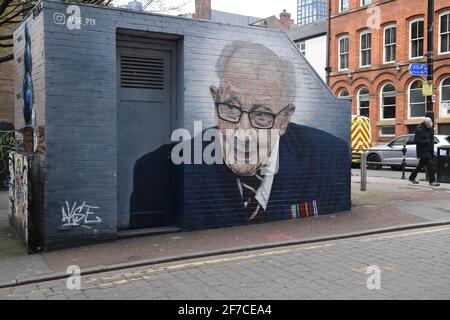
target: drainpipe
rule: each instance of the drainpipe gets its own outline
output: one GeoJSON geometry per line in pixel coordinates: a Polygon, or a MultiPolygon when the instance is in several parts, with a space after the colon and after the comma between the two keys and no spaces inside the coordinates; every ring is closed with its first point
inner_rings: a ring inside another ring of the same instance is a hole
{"type": "Polygon", "coordinates": [[[328,21],[327,40],[327,61],[325,70],[326,72],[326,82],[329,87],[329,79],[331,71],[330,62],[331,52],[330,48],[331,42],[331,0],[329,0],[328,3],[328,21]]]}

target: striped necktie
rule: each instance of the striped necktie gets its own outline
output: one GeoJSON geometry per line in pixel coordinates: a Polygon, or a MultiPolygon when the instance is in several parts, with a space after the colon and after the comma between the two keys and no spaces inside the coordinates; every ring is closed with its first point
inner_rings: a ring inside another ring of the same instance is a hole
{"type": "Polygon", "coordinates": [[[255,197],[258,190],[262,182],[263,178],[257,174],[253,176],[245,176],[239,177],[242,185],[243,196],[244,202],[244,206],[248,212],[249,220],[253,220],[257,215],[261,208],[261,204],[257,201],[255,197]]]}

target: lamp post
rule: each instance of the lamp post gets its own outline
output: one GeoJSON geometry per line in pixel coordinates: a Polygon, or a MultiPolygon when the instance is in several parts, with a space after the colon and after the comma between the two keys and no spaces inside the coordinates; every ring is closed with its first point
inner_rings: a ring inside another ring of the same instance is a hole
{"type": "Polygon", "coordinates": [[[327,4],[328,10],[328,19],[327,24],[328,22],[327,31],[327,59],[325,71],[326,71],[326,83],[329,87],[330,76],[331,70],[330,62],[331,54],[330,48],[331,42],[331,0],[329,0],[327,4]]]}
{"type": "MultiPolygon", "coordinates": [[[[428,73],[427,79],[429,83],[433,84],[433,64],[434,58],[433,54],[434,46],[434,0],[428,0],[427,29],[427,51],[426,55],[427,59],[428,73]]],[[[430,118],[435,122],[434,117],[433,105],[432,96],[427,96],[426,101],[426,116],[430,118]]]]}

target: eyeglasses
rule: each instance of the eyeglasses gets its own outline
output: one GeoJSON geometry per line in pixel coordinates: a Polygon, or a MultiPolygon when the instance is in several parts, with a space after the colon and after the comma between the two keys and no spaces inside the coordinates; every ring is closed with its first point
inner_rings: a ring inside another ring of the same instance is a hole
{"type": "Polygon", "coordinates": [[[228,103],[216,102],[215,104],[219,118],[225,121],[232,123],[239,123],[241,119],[242,113],[247,113],[252,127],[259,129],[272,129],[274,125],[276,119],[287,107],[287,106],[277,113],[276,114],[268,112],[260,111],[248,111],[242,110],[242,108],[232,104],[228,103]]]}

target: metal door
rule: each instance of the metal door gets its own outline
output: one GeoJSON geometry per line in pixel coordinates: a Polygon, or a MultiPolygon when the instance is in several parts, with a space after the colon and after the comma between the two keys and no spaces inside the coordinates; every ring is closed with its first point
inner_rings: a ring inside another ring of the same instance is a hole
{"type": "MultiPolygon", "coordinates": [[[[174,72],[174,50],[159,45],[146,47],[140,43],[139,47],[125,46],[118,46],[117,51],[118,75],[118,108],[117,112],[118,168],[117,176],[118,204],[118,228],[129,228],[130,220],[130,210],[130,200],[133,184],[133,172],[136,161],[143,156],[170,142],[170,137],[172,130],[172,122],[174,98],[174,87],[173,82],[174,72]]],[[[169,212],[159,212],[162,216],[155,219],[156,222],[132,227],[159,227],[169,225],[173,222],[169,212]]],[[[171,180],[168,176],[165,181],[161,182],[161,192],[167,195],[168,208],[170,206],[171,180]]]]}

